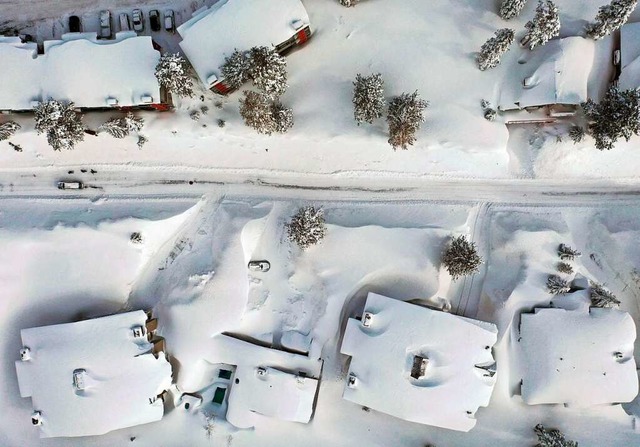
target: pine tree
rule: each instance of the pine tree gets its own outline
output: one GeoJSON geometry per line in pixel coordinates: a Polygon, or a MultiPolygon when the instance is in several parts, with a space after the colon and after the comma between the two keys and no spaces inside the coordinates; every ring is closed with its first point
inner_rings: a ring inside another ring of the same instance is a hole
{"type": "Polygon", "coordinates": [[[156,67],[155,75],[158,80],[159,84],[165,88],[170,92],[182,97],[193,97],[193,82],[190,73],[189,63],[183,57],[178,54],[170,54],[166,53],[161,57],[156,67]]]}
{"type": "Polygon", "coordinates": [[[536,14],[533,20],[526,23],[525,27],[528,31],[521,41],[524,46],[528,45],[531,50],[538,46],[544,45],[549,40],[559,35],[560,29],[560,20],[557,6],[550,0],[540,0],[536,9],[536,14]]]}
{"type": "Polygon", "coordinates": [[[225,83],[228,86],[232,89],[237,89],[242,86],[245,82],[249,80],[249,74],[251,66],[250,60],[246,53],[236,50],[230,56],[226,58],[224,63],[221,67],[221,73],[225,83]]]}
{"type": "Polygon", "coordinates": [[[286,225],[287,233],[289,240],[297,244],[300,248],[304,250],[320,242],[326,236],[326,228],[324,214],[322,209],[311,206],[307,206],[299,209],[298,211],[286,225]]]}
{"type": "Polygon", "coordinates": [[[495,67],[500,63],[500,59],[505,52],[508,51],[515,38],[515,33],[513,29],[504,28],[496,31],[495,35],[482,45],[480,52],[477,57],[477,64],[479,69],[483,71],[489,68],[495,67]]]}
{"type": "Polygon", "coordinates": [[[356,5],[358,4],[360,0],[339,0],[339,3],[343,6],[347,7],[351,7],[356,5]]]}
{"type": "Polygon", "coordinates": [[[21,127],[19,124],[13,121],[10,121],[0,124],[0,142],[8,139],[16,133],[21,127]]]}
{"type": "Polygon", "coordinates": [[[442,258],[442,262],[454,281],[460,277],[470,275],[478,271],[479,266],[483,263],[482,258],[478,255],[475,243],[468,241],[465,236],[453,237],[450,243],[442,258]]]}
{"type": "Polygon", "coordinates": [[[254,129],[260,133],[270,135],[274,132],[284,133],[290,129],[293,125],[293,114],[291,109],[285,107],[278,101],[273,99],[268,95],[264,93],[251,91],[244,91],[244,99],[240,99],[240,113],[246,125],[254,129]]]}
{"type": "Polygon", "coordinates": [[[376,73],[369,76],[364,76],[357,74],[355,82],[353,82],[354,88],[352,101],[354,105],[354,117],[358,125],[364,122],[371,124],[376,119],[382,116],[385,104],[384,91],[384,82],[380,73],[376,73]]]}
{"type": "Polygon", "coordinates": [[[547,429],[541,424],[537,424],[534,429],[535,432],[538,438],[538,444],[534,447],[579,447],[577,442],[565,439],[564,435],[560,431],[556,429],[547,429]]]}
{"type": "Polygon", "coordinates": [[[112,118],[100,126],[99,130],[106,132],[112,136],[119,139],[124,138],[132,132],[139,132],[143,127],[144,123],[144,119],[140,117],[137,117],[130,112],[123,117],[117,118],[112,118]]]}
{"type": "Polygon", "coordinates": [[[500,15],[504,20],[508,20],[512,18],[517,17],[521,12],[525,5],[527,0],[503,0],[500,9],[500,15]]]}
{"type": "Polygon", "coordinates": [[[613,307],[619,306],[621,303],[614,294],[609,291],[605,289],[603,285],[599,283],[594,282],[590,284],[590,298],[592,307],[602,308],[613,307]]]}
{"type": "Polygon", "coordinates": [[[565,261],[568,260],[574,260],[575,256],[576,257],[582,256],[580,252],[567,245],[563,243],[561,243],[558,247],[557,253],[561,260],[565,261]]]}
{"type": "Polygon", "coordinates": [[[249,71],[249,75],[255,86],[271,97],[277,97],[282,95],[288,87],[287,82],[286,59],[278,54],[274,48],[262,47],[254,47],[249,52],[250,67],[249,71]]]}
{"type": "Polygon", "coordinates": [[[630,15],[637,6],[638,0],[613,0],[611,4],[600,7],[594,22],[587,25],[586,30],[587,36],[597,40],[602,38],[616,30],[626,23],[630,15]]]}
{"type": "Polygon", "coordinates": [[[556,275],[549,275],[547,282],[547,288],[548,292],[554,295],[563,295],[567,293],[571,290],[568,281],[567,281],[556,275]]]}
{"type": "Polygon", "coordinates": [[[274,101],[271,106],[271,114],[273,118],[274,124],[274,131],[280,133],[285,133],[293,126],[294,122],[293,117],[293,113],[291,108],[287,108],[278,101],[274,101]]]}
{"type": "Polygon", "coordinates": [[[557,271],[561,273],[568,274],[572,274],[574,271],[573,267],[568,263],[564,262],[558,262],[556,266],[557,271]]]}
{"type": "Polygon", "coordinates": [[[73,149],[76,143],[84,140],[84,127],[82,123],[82,115],[74,110],[74,103],[65,103],[55,100],[48,100],[50,101],[40,103],[34,110],[35,128],[38,134],[45,133],[49,144],[54,150],[73,149]]]}
{"type": "Polygon", "coordinates": [[[587,129],[595,140],[595,147],[600,150],[609,150],[613,148],[616,141],[622,136],[628,142],[632,135],[640,134],[640,89],[621,91],[616,87],[610,87],[603,99],[599,104],[590,99],[581,104],[587,118],[591,121],[587,129]]]}
{"type": "Polygon", "coordinates": [[[408,149],[407,145],[412,145],[416,141],[415,134],[419,129],[424,120],[423,112],[428,105],[427,101],[420,99],[417,91],[411,94],[403,93],[399,96],[394,97],[391,101],[388,108],[387,122],[389,126],[389,133],[390,137],[388,141],[395,151],[399,147],[403,149],[408,149]]]}
{"type": "Polygon", "coordinates": [[[579,143],[580,142],[584,139],[585,133],[585,129],[581,126],[579,126],[575,125],[577,126],[572,126],[569,131],[569,136],[575,144],[579,143]]]}

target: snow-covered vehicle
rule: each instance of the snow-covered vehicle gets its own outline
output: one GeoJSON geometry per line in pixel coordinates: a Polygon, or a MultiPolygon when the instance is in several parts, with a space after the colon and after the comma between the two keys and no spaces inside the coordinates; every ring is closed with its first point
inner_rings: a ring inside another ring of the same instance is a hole
{"type": "Polygon", "coordinates": [[[59,181],[57,184],[58,189],[65,190],[79,190],[84,188],[84,186],[82,182],[78,181],[59,181]]]}
{"type": "Polygon", "coordinates": [[[270,264],[268,261],[264,260],[259,260],[261,261],[250,261],[248,264],[248,269],[252,271],[261,272],[265,272],[269,270],[270,268],[270,264]]]}
{"type": "Polygon", "coordinates": [[[150,27],[152,31],[160,31],[161,29],[160,14],[158,10],[151,10],[150,12],[149,10],[149,15],[150,27]]]}
{"type": "Polygon", "coordinates": [[[140,32],[144,30],[144,20],[142,11],[139,9],[134,9],[132,13],[133,23],[133,28],[136,32],[140,32]]]}
{"type": "Polygon", "coordinates": [[[171,33],[175,33],[175,15],[173,10],[166,10],[164,14],[164,24],[165,30],[171,32],[171,33]]]}
{"type": "Polygon", "coordinates": [[[107,39],[111,38],[112,31],[111,14],[110,10],[104,10],[100,12],[100,30],[99,37],[102,38],[107,39]]]}
{"type": "Polygon", "coordinates": [[[131,25],[129,17],[127,13],[121,13],[119,16],[120,27],[121,31],[130,31],[131,29],[131,25]]]}

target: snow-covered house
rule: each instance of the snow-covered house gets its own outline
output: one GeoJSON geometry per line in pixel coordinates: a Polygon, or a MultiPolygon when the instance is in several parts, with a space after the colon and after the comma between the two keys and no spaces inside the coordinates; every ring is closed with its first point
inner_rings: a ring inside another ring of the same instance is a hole
{"type": "Polygon", "coordinates": [[[523,401],[528,404],[561,404],[581,406],[629,402],[638,394],[638,378],[633,354],[636,331],[634,321],[628,313],[613,309],[594,308],[570,311],[558,308],[537,308],[534,313],[522,314],[520,326],[520,341],[523,364],[521,392],[523,401]]]}
{"type": "Polygon", "coordinates": [[[160,52],[149,36],[137,36],[135,32],[117,33],[114,40],[99,40],[95,33],[73,33],[63,35],[61,40],[44,42],[44,54],[39,55],[36,43],[22,43],[18,37],[0,37],[0,58],[11,70],[0,70],[0,111],[31,111],[38,103],[51,99],[72,102],[79,108],[117,108],[121,109],[142,108],[165,110],[170,106],[170,96],[160,86],[155,76],[155,68],[160,58],[160,52]]]}
{"type": "Polygon", "coordinates": [[[162,393],[169,388],[172,382],[171,366],[164,355],[150,339],[157,320],[150,320],[142,310],[71,323],[25,329],[21,331],[23,347],[20,352],[21,359],[15,363],[21,397],[31,397],[33,406],[32,423],[40,428],[40,437],[68,437],[98,435],[114,430],[161,420],[164,411],[162,393]]]}
{"type": "Polygon", "coordinates": [[[503,111],[549,107],[549,114],[553,116],[554,112],[560,116],[564,113],[570,113],[582,102],[587,101],[587,90],[588,80],[594,61],[594,40],[580,37],[568,37],[550,41],[545,45],[527,53],[508,73],[502,85],[498,108],[503,111]]]}
{"type": "Polygon", "coordinates": [[[343,397],[355,403],[408,421],[467,432],[476,425],[475,413],[479,407],[488,405],[496,381],[492,348],[498,338],[496,325],[422,307],[369,292],[361,320],[349,318],[340,352],[352,357],[343,397]]]}
{"type": "Polygon", "coordinates": [[[234,50],[244,51],[256,46],[274,47],[282,55],[294,46],[300,45],[307,41],[311,35],[309,18],[306,10],[300,0],[220,0],[209,8],[205,7],[195,12],[192,18],[176,29],[182,38],[180,45],[185,55],[192,65],[201,81],[206,87],[217,93],[226,94],[231,90],[224,82],[219,69],[234,50]]]}
{"type": "Polygon", "coordinates": [[[634,89],[640,88],[640,22],[625,25],[621,28],[620,35],[620,66],[621,70],[618,85],[621,90],[634,89]]]}

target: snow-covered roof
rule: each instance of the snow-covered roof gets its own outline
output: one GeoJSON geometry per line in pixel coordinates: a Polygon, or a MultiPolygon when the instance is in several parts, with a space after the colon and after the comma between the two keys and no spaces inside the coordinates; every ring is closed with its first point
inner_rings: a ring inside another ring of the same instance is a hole
{"type": "Polygon", "coordinates": [[[220,0],[208,9],[204,8],[196,12],[192,18],[176,29],[183,39],[180,46],[204,85],[210,87],[215,80],[212,76],[221,78],[219,68],[235,49],[242,51],[257,46],[275,46],[286,41],[294,35],[301,23],[309,24],[309,16],[300,0],[220,0]]]}
{"type": "Polygon", "coordinates": [[[136,311],[78,322],[25,329],[21,331],[23,346],[29,349],[29,359],[15,361],[21,397],[31,397],[34,410],[42,413],[41,437],[63,437],[97,435],[118,429],[160,420],[163,415],[163,402],[159,399],[153,404],[149,402],[169,387],[172,381],[171,367],[163,354],[156,358],[150,351],[153,347],[147,340],[146,334],[135,337],[133,328],[144,326],[148,316],[143,311],[136,311]],[[83,386],[74,386],[75,374],[80,375],[83,386]]]}
{"type": "Polygon", "coordinates": [[[479,406],[488,406],[496,378],[480,367],[488,367],[494,363],[491,350],[497,339],[497,329],[495,325],[422,307],[369,292],[362,320],[349,319],[341,349],[341,353],[351,356],[349,375],[355,377],[355,384],[346,383],[343,396],[346,400],[413,422],[437,426],[466,432],[475,426],[476,421],[474,416],[479,406]],[[411,375],[414,362],[422,358],[426,359],[424,373],[421,377],[415,378],[411,375]]]}
{"type": "Polygon", "coordinates": [[[161,54],[154,48],[150,36],[136,36],[135,32],[117,33],[115,40],[98,40],[95,33],[69,34],[63,35],[61,40],[45,41],[45,54],[38,56],[35,43],[21,44],[17,38],[0,38],[0,60],[9,61],[12,70],[0,70],[0,110],[28,110],[33,108],[35,102],[53,99],[73,102],[79,107],[93,108],[113,105],[128,106],[149,104],[149,96],[154,103],[160,102],[160,88],[154,73],[161,54]]]}
{"type": "Polygon", "coordinates": [[[535,309],[535,314],[522,314],[520,332],[523,358],[522,399],[528,404],[546,404],[559,403],[584,406],[632,401],[638,393],[638,380],[633,352],[636,335],[635,325],[629,313],[613,309],[567,310],[555,308],[535,309]]]}
{"type": "Polygon", "coordinates": [[[640,88],[640,22],[623,25],[620,33],[621,61],[621,72],[619,80],[619,87],[623,90],[640,88]]]}
{"type": "Polygon", "coordinates": [[[593,65],[595,48],[593,40],[576,36],[553,40],[529,53],[529,59],[523,59],[511,69],[502,85],[500,95],[499,106],[500,110],[511,110],[537,106],[559,104],[577,104],[586,101],[588,79],[593,65]]]}

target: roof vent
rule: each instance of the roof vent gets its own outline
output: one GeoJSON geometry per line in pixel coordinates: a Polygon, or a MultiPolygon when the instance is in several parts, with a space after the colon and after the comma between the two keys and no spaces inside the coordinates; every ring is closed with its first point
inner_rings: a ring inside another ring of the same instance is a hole
{"type": "Polygon", "coordinates": [[[267,371],[266,368],[262,367],[258,367],[256,370],[256,374],[260,377],[264,377],[267,375],[267,371]]]}
{"type": "Polygon", "coordinates": [[[347,380],[347,387],[350,388],[356,388],[358,379],[357,378],[355,374],[351,373],[350,373],[347,380]]]}
{"type": "Polygon", "coordinates": [[[372,323],[373,319],[373,314],[369,312],[365,312],[363,316],[362,325],[365,327],[370,327],[372,323]]]}
{"type": "Polygon", "coordinates": [[[145,336],[146,335],[145,332],[146,332],[144,326],[136,326],[132,328],[133,336],[136,338],[140,338],[145,336]]]}
{"type": "Polygon", "coordinates": [[[31,358],[30,349],[27,347],[23,347],[20,351],[20,357],[21,361],[27,361],[31,360],[31,358]]]}
{"type": "Polygon", "coordinates": [[[42,425],[43,423],[42,417],[42,413],[39,411],[34,411],[31,417],[32,425],[37,426],[42,425]]]}
{"type": "Polygon", "coordinates": [[[76,390],[80,391],[84,390],[86,386],[85,384],[86,370],[84,369],[77,369],[73,371],[73,385],[76,390]]]}

